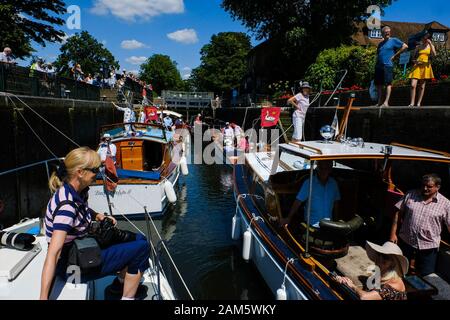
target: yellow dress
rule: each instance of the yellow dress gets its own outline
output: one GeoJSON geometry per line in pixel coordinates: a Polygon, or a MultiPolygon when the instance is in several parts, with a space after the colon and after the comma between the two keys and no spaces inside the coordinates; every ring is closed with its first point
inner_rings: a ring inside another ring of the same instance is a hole
{"type": "Polygon", "coordinates": [[[419,54],[416,65],[413,68],[408,78],[421,80],[428,79],[432,79],[435,77],[434,76],[430,60],[429,58],[431,54],[431,48],[429,45],[426,49],[420,50],[418,54],[419,54]]]}

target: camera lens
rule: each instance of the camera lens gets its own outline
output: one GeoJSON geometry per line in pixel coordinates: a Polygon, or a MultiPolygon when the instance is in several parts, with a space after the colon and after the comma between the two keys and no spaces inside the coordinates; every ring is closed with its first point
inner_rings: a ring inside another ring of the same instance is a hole
{"type": "Polygon", "coordinates": [[[0,232],[0,244],[7,247],[20,250],[26,251],[31,250],[36,239],[33,235],[21,233],[20,234],[9,232],[0,232]]]}

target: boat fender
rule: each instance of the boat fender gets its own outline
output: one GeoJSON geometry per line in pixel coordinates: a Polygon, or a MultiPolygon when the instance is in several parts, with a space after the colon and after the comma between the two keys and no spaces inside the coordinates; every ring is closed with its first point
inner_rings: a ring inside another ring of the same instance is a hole
{"type": "Polygon", "coordinates": [[[244,232],[243,239],[243,249],[242,256],[244,260],[248,261],[250,260],[251,248],[252,236],[251,231],[249,226],[248,229],[244,232]]]}
{"type": "Polygon", "coordinates": [[[177,201],[177,197],[172,183],[171,182],[167,180],[164,184],[164,190],[168,200],[169,200],[170,203],[174,203],[177,201]]]}
{"type": "Polygon", "coordinates": [[[286,301],[287,299],[287,294],[286,289],[284,284],[282,284],[281,288],[278,289],[276,293],[276,300],[281,301],[286,301]]]}
{"type": "Polygon", "coordinates": [[[187,160],[185,156],[182,156],[180,160],[180,165],[182,174],[185,176],[186,176],[190,173],[189,172],[187,164],[187,160]]]}
{"type": "Polygon", "coordinates": [[[236,215],[234,215],[232,219],[232,235],[231,235],[233,240],[239,240],[240,236],[240,218],[236,215]]]}

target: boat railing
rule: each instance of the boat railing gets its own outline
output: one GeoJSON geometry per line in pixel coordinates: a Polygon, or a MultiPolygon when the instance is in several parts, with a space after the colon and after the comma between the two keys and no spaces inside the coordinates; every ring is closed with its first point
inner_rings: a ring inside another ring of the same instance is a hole
{"type": "Polygon", "coordinates": [[[48,179],[50,178],[50,174],[49,163],[52,162],[58,161],[62,161],[65,159],[63,158],[53,158],[46,160],[42,161],[31,164],[21,166],[14,169],[9,170],[2,172],[0,172],[0,177],[3,176],[10,174],[16,173],[24,170],[36,167],[43,165],[45,165],[48,179]]]}

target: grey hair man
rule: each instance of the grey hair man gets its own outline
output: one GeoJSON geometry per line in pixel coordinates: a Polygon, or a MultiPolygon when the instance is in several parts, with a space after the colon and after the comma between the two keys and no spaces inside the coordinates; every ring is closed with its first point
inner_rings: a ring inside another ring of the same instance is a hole
{"type": "Polygon", "coordinates": [[[378,89],[378,106],[389,106],[389,102],[392,90],[393,72],[395,59],[403,52],[408,49],[408,45],[403,42],[399,39],[391,36],[391,29],[389,26],[385,26],[382,30],[383,40],[378,46],[377,53],[377,58],[375,74],[375,84],[378,89]],[[383,103],[383,87],[386,86],[386,97],[383,103]]]}
{"type": "Polygon", "coordinates": [[[420,275],[424,276],[434,273],[438,253],[441,239],[442,226],[445,224],[450,232],[450,201],[439,192],[442,183],[440,177],[435,174],[429,174],[422,177],[422,188],[409,192],[395,205],[398,210],[394,216],[391,231],[390,241],[398,244],[407,258],[414,261],[414,265],[416,270],[420,275]],[[398,236],[397,235],[399,217],[400,215],[404,218],[398,236]]]}
{"type": "Polygon", "coordinates": [[[12,55],[12,51],[11,48],[7,47],[5,47],[3,51],[3,52],[0,53],[0,62],[11,64],[15,64],[15,61],[12,55]]]}

